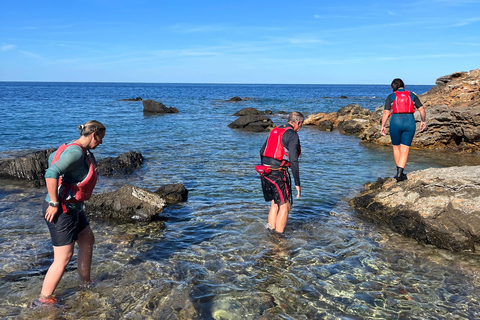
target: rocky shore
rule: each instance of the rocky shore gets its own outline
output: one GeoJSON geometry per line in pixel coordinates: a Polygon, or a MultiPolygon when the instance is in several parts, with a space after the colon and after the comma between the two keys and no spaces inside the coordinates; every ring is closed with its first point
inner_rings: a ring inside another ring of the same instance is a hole
{"type": "Polygon", "coordinates": [[[434,168],[408,173],[408,180],[398,183],[393,178],[379,179],[373,183],[364,184],[364,191],[350,201],[350,205],[362,216],[372,221],[383,224],[400,233],[413,238],[425,244],[431,244],[443,249],[455,251],[475,251],[475,246],[480,244],[480,166],[465,166],[461,167],[434,168]]]}
{"type": "MultiPolygon", "coordinates": [[[[407,181],[398,183],[392,178],[379,178],[375,183],[365,183],[363,192],[350,201],[350,205],[362,216],[377,223],[383,224],[400,233],[413,238],[423,243],[434,245],[440,248],[455,251],[475,251],[475,247],[480,243],[480,166],[464,166],[439,169],[435,168],[409,173],[407,181]]],[[[419,96],[427,115],[427,130],[418,134],[419,116],[416,112],[417,133],[412,144],[412,148],[427,149],[445,149],[468,153],[480,153],[480,69],[467,72],[458,72],[437,79],[436,84],[431,90],[419,96]]],[[[383,108],[377,108],[373,113],[356,105],[348,105],[336,113],[311,115],[306,122],[310,125],[316,125],[322,130],[331,130],[336,127],[341,133],[357,135],[362,141],[391,146],[390,136],[380,136],[380,127],[383,108]]]]}
{"type": "MultiPolygon", "coordinates": [[[[458,72],[438,78],[433,88],[419,97],[426,111],[427,117],[427,129],[418,134],[420,121],[418,111],[415,115],[417,126],[417,132],[412,143],[412,148],[425,149],[449,149],[467,153],[480,153],[480,68],[469,72],[458,72]]],[[[337,112],[313,114],[306,119],[305,125],[313,125],[322,130],[330,131],[336,128],[343,134],[356,134],[362,141],[384,145],[391,145],[390,135],[381,136],[380,132],[383,107],[378,108],[372,112],[357,105],[347,105],[337,112]]],[[[387,130],[390,124],[387,120],[387,130]]]]}

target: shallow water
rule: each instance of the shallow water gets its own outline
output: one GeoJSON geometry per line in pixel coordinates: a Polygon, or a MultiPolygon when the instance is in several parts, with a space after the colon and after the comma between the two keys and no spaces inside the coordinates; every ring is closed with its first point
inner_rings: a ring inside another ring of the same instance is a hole
{"type": "MultiPolygon", "coordinates": [[[[236,131],[226,126],[237,118],[231,115],[245,106],[275,111],[332,112],[351,102],[370,109],[380,106],[390,90],[388,86],[188,85],[163,84],[4,83],[0,83],[0,110],[5,115],[0,121],[3,142],[0,146],[1,157],[54,146],[77,136],[76,126],[90,119],[102,121],[108,128],[104,143],[95,152],[97,159],[133,150],[141,152],[147,160],[132,176],[119,179],[101,178],[95,192],[109,191],[128,183],[154,190],[164,184],[181,182],[190,190],[188,202],[165,208],[160,222],[145,224],[117,224],[110,222],[90,221],[96,237],[92,274],[99,282],[91,288],[79,288],[74,257],[57,290],[57,296],[69,309],[33,311],[28,305],[38,295],[45,273],[52,261],[51,241],[39,211],[46,190],[1,180],[0,195],[0,296],[0,318],[26,319],[38,318],[53,319],[474,319],[480,317],[478,298],[480,281],[480,263],[476,253],[453,253],[423,245],[361,219],[349,207],[346,201],[360,191],[363,183],[395,173],[391,148],[359,143],[358,138],[306,127],[299,132],[303,151],[301,159],[302,197],[295,201],[284,238],[271,237],[265,229],[268,206],[263,200],[258,176],[253,168],[259,158],[259,149],[267,134],[236,131]],[[123,102],[117,100],[137,96],[177,107],[181,113],[161,116],[143,116],[141,102],[123,102]],[[252,97],[249,101],[234,103],[223,102],[233,96],[252,97]]],[[[433,151],[412,150],[406,171],[443,166],[480,164],[480,157],[433,151]]],[[[284,116],[275,115],[272,119],[279,124],[285,122],[284,116]]],[[[420,85],[413,90],[420,94],[430,88],[420,85]]]]}

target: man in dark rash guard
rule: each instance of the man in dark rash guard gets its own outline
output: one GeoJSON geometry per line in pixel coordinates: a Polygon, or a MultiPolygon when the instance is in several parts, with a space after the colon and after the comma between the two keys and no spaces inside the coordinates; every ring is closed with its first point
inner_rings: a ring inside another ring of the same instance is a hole
{"type": "Polygon", "coordinates": [[[290,175],[288,169],[290,167],[292,171],[297,192],[296,198],[299,199],[301,194],[299,167],[299,163],[298,159],[301,152],[299,137],[297,132],[303,127],[304,117],[300,112],[292,112],[289,116],[287,125],[279,126],[272,130],[260,151],[261,160],[262,166],[267,166],[270,172],[261,174],[262,187],[265,201],[270,201],[271,205],[268,218],[268,228],[274,232],[283,233],[287,222],[290,209],[293,202],[292,196],[290,175]]]}

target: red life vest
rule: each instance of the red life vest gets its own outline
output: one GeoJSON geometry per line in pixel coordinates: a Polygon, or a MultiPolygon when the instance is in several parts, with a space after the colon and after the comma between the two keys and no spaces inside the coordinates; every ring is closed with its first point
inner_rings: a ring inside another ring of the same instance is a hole
{"type": "Polygon", "coordinates": [[[64,211],[66,211],[65,207],[65,203],[77,203],[89,200],[92,194],[98,178],[97,164],[93,154],[89,152],[87,153],[78,143],[73,143],[69,144],[62,144],[55,153],[51,166],[55,163],[66,148],[73,145],[81,148],[86,156],[87,162],[89,169],[88,173],[84,180],[73,184],[66,183],[60,175],[58,180],[58,192],[60,201],[64,207],[64,211]]]}
{"type": "MultiPolygon", "coordinates": [[[[266,147],[262,156],[276,159],[280,161],[289,161],[289,151],[283,146],[282,139],[285,132],[290,129],[293,130],[293,128],[288,126],[283,128],[279,127],[274,128],[270,133],[267,142],[266,147]]],[[[298,155],[299,157],[301,153],[301,149],[299,144],[298,155]]]]}
{"type": "Polygon", "coordinates": [[[414,113],[414,104],[411,98],[410,93],[409,91],[395,91],[395,100],[393,101],[392,108],[392,113],[414,113]]]}

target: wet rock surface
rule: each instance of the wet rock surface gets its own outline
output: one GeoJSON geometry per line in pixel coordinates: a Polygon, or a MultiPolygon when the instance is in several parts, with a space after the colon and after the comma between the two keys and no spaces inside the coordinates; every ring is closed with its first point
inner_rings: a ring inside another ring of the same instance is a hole
{"type": "Polygon", "coordinates": [[[272,120],[268,117],[263,115],[248,115],[246,116],[241,116],[236,120],[228,125],[229,128],[248,131],[257,132],[268,132],[275,127],[275,125],[272,120]]]}
{"type": "Polygon", "coordinates": [[[29,182],[34,186],[41,186],[45,185],[44,175],[46,170],[48,167],[48,158],[56,149],[52,148],[50,149],[42,150],[27,154],[23,156],[5,159],[0,160],[0,178],[6,179],[25,180],[29,182]]]}
{"type": "Polygon", "coordinates": [[[364,185],[365,190],[358,196],[350,200],[350,205],[362,216],[370,220],[383,224],[400,233],[424,243],[434,245],[440,248],[455,251],[461,251],[466,250],[475,251],[475,245],[480,244],[480,166],[463,166],[465,167],[433,168],[409,173],[407,181],[397,182],[394,178],[379,179],[373,183],[368,183],[364,185]]]}
{"type": "Polygon", "coordinates": [[[143,107],[144,107],[143,112],[147,114],[158,114],[173,113],[177,113],[179,112],[177,108],[173,107],[168,107],[163,104],[163,103],[152,100],[144,100],[142,101],[143,107]]]}
{"type": "Polygon", "coordinates": [[[115,158],[111,157],[104,158],[98,162],[98,171],[100,175],[108,177],[113,176],[121,176],[125,175],[132,174],[135,169],[140,168],[144,160],[143,154],[133,151],[128,152],[124,153],[115,158]]]}
{"type": "Polygon", "coordinates": [[[123,222],[137,222],[141,221],[146,222],[157,219],[159,214],[163,212],[164,207],[167,205],[166,201],[158,194],[149,191],[145,189],[130,185],[126,185],[115,191],[98,194],[94,194],[89,200],[85,202],[85,211],[88,216],[95,219],[112,220],[123,222]]]}
{"type": "Polygon", "coordinates": [[[172,184],[160,187],[155,191],[153,192],[161,196],[166,201],[167,205],[169,205],[187,201],[188,199],[188,191],[183,184],[177,183],[176,184],[172,184]]]}

